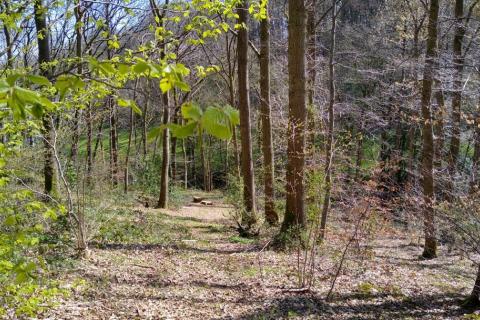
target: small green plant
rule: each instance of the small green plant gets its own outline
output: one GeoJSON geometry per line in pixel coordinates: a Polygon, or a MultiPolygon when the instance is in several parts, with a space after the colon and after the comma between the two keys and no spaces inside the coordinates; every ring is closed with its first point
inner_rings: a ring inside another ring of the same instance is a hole
{"type": "Polygon", "coordinates": [[[232,243],[247,244],[251,244],[255,242],[255,240],[254,239],[246,238],[238,236],[231,236],[229,239],[230,242],[232,243]]]}
{"type": "Polygon", "coordinates": [[[377,286],[369,282],[364,282],[359,284],[358,283],[356,290],[360,295],[367,297],[369,297],[373,295],[378,292],[378,290],[377,286]]]}

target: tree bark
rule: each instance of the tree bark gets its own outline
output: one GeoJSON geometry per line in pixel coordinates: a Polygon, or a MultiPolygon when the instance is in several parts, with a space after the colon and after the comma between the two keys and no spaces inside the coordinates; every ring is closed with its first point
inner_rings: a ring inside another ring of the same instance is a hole
{"type": "Polygon", "coordinates": [[[316,41],[316,7],[317,3],[316,0],[308,0],[307,19],[307,99],[308,121],[308,130],[309,136],[308,147],[308,151],[311,157],[315,157],[315,140],[316,134],[315,125],[315,108],[314,101],[315,93],[316,71],[317,54],[316,41]]]}
{"type": "Polygon", "coordinates": [[[241,165],[243,180],[243,198],[245,209],[247,215],[243,217],[242,222],[248,228],[256,223],[255,189],[254,182],[254,175],[252,151],[251,134],[249,87],[248,62],[248,39],[249,39],[247,27],[248,27],[248,7],[247,0],[245,0],[237,6],[238,20],[238,24],[243,25],[238,32],[237,42],[238,76],[238,89],[239,101],[240,121],[241,143],[241,165]]]}
{"type": "Polygon", "coordinates": [[[468,307],[473,307],[478,308],[480,305],[480,267],[479,265],[478,269],[474,286],[470,295],[470,296],[466,302],[465,306],[468,307]]]}
{"type": "Polygon", "coordinates": [[[473,133],[474,137],[474,153],[472,161],[472,171],[470,185],[470,194],[474,194],[474,193],[479,191],[479,183],[478,172],[480,160],[480,106],[477,106],[477,110],[475,114],[474,131],[473,133]]]}
{"type": "Polygon", "coordinates": [[[422,84],[421,105],[422,119],[423,123],[422,128],[423,141],[422,150],[422,171],[423,179],[422,183],[424,203],[424,233],[425,239],[424,250],[422,256],[428,259],[435,258],[437,253],[437,244],[435,235],[434,208],[434,177],[433,173],[434,159],[433,122],[431,111],[431,102],[433,78],[434,60],[436,56],[437,38],[437,29],[439,9],[439,0],[431,0],[430,5],[429,14],[427,44],[424,67],[424,72],[422,84]]]}
{"type": "Polygon", "coordinates": [[[118,185],[118,157],[117,134],[116,111],[114,100],[113,102],[113,97],[109,96],[108,99],[109,114],[110,132],[110,161],[111,179],[113,186],[118,185]]]}
{"type": "Polygon", "coordinates": [[[273,224],[278,223],[278,215],[275,209],[274,196],[274,160],[272,136],[270,98],[270,27],[268,9],[267,7],[267,16],[260,24],[260,39],[261,43],[260,54],[260,82],[261,104],[260,113],[261,111],[262,133],[262,145],[264,168],[265,206],[265,218],[268,223],[273,224]]]}
{"type": "Polygon", "coordinates": [[[306,106],[306,77],[305,73],[306,25],[306,10],[304,0],[289,0],[288,5],[288,14],[289,18],[288,31],[288,61],[289,83],[289,122],[287,132],[288,139],[287,152],[286,197],[286,202],[285,217],[283,222],[281,231],[284,232],[295,226],[304,227],[306,223],[304,204],[304,187],[305,141],[306,117],[307,113],[306,106]]]}
{"type": "Polygon", "coordinates": [[[453,81],[452,104],[452,133],[448,161],[448,169],[450,176],[448,186],[448,192],[447,196],[451,199],[454,193],[454,184],[453,182],[456,171],[460,148],[460,129],[461,115],[462,101],[464,60],[462,51],[463,41],[465,33],[464,16],[464,0],[455,0],[455,17],[456,23],[453,44],[453,57],[454,69],[453,81]]]}
{"type": "Polygon", "coordinates": [[[336,19],[337,15],[336,10],[336,0],[332,0],[332,22],[330,38],[331,42],[329,61],[329,95],[328,118],[328,127],[326,151],[325,174],[325,194],[323,203],[319,237],[322,241],[325,237],[327,220],[330,207],[332,183],[332,173],[333,157],[334,119],[335,97],[336,93],[335,82],[335,66],[334,64],[336,44],[336,19]]]}
{"type": "MultiPolygon", "coordinates": [[[[159,208],[168,208],[168,201],[169,169],[169,163],[170,157],[169,150],[170,136],[169,129],[165,128],[163,131],[162,144],[162,164],[161,168],[160,191],[159,198],[157,206],[159,208]]],[[[163,123],[164,125],[168,124],[170,119],[169,112],[169,94],[165,93],[163,96],[163,102],[164,106],[163,115],[163,123]]]]}
{"type": "MultiPolygon", "coordinates": [[[[51,79],[51,68],[44,66],[51,61],[50,56],[50,49],[49,45],[50,39],[49,29],[47,25],[47,19],[46,17],[47,11],[43,4],[43,0],[35,0],[34,5],[34,18],[36,27],[38,46],[38,60],[40,67],[40,71],[42,75],[50,79],[51,79]]],[[[44,191],[46,195],[52,195],[54,191],[54,182],[55,178],[54,169],[54,154],[52,136],[52,123],[50,114],[45,114],[42,119],[43,129],[42,131],[44,139],[44,191]]]]}

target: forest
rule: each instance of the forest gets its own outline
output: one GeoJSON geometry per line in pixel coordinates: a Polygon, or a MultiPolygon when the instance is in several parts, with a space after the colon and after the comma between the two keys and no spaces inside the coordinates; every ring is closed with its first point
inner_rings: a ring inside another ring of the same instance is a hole
{"type": "Polygon", "coordinates": [[[480,63],[480,0],[0,0],[0,319],[480,319],[480,63]]]}

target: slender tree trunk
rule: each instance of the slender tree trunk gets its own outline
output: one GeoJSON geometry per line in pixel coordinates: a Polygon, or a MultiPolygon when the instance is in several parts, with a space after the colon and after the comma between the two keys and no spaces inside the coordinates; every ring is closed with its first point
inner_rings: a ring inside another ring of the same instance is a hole
{"type": "MultiPolygon", "coordinates": [[[[356,155],[355,176],[355,181],[360,181],[362,164],[364,155],[363,148],[364,137],[363,136],[363,122],[360,130],[357,134],[357,146],[356,155]]],[[[401,153],[401,148],[399,148],[399,149],[401,153]]]]}
{"type": "MultiPolygon", "coordinates": [[[[178,139],[172,135],[171,140],[171,177],[174,183],[176,181],[177,173],[177,145],[178,139]]],[[[176,106],[177,105],[177,101],[175,101],[175,106],[173,118],[173,123],[178,124],[178,118],[176,106]]]]}
{"type": "Polygon", "coordinates": [[[249,227],[256,223],[255,189],[254,182],[254,175],[251,136],[249,86],[248,63],[248,43],[249,39],[248,32],[248,7],[247,0],[244,0],[237,8],[238,18],[238,24],[245,26],[238,31],[237,45],[238,73],[238,86],[239,102],[240,120],[241,142],[241,166],[243,178],[243,196],[244,204],[247,216],[243,218],[242,223],[249,227]]]}
{"type": "Polygon", "coordinates": [[[86,117],[87,133],[86,155],[86,160],[87,184],[90,185],[91,183],[93,164],[92,142],[93,140],[93,132],[92,121],[93,123],[92,109],[90,104],[88,104],[86,113],[87,113],[86,117]]]}
{"type": "Polygon", "coordinates": [[[453,44],[453,51],[454,73],[452,99],[452,133],[448,161],[448,169],[450,176],[448,186],[448,198],[452,199],[454,192],[454,185],[453,181],[456,173],[456,169],[459,156],[460,146],[460,129],[461,115],[462,101],[464,60],[462,50],[463,39],[465,34],[464,17],[464,0],[455,0],[455,15],[456,23],[453,44]]]}
{"type": "Polygon", "coordinates": [[[92,155],[93,160],[95,160],[98,148],[102,142],[102,135],[104,119],[103,116],[100,119],[100,123],[98,129],[95,145],[93,152],[93,157],[92,155]]]}
{"type": "Polygon", "coordinates": [[[188,158],[186,144],[186,139],[182,139],[182,149],[183,157],[184,175],[184,188],[187,189],[188,189],[188,158]]]}
{"type": "MultiPolygon", "coordinates": [[[[47,10],[43,4],[43,0],[35,0],[34,5],[34,16],[37,35],[38,47],[38,61],[40,66],[41,74],[51,80],[51,70],[43,64],[50,63],[50,46],[49,48],[50,36],[49,29],[47,25],[47,10]]],[[[54,183],[55,179],[54,168],[54,154],[52,136],[52,122],[50,114],[45,114],[42,121],[43,127],[42,131],[44,139],[44,193],[51,196],[54,192],[54,183]]]]}
{"type": "Polygon", "coordinates": [[[261,43],[260,64],[260,80],[261,102],[262,141],[262,146],[264,165],[265,201],[265,218],[268,223],[273,224],[278,223],[278,215],[275,210],[274,195],[274,160],[272,136],[271,121],[270,94],[270,29],[268,9],[267,7],[267,15],[266,19],[262,20],[260,24],[260,39],[261,43]]]}
{"type": "Polygon", "coordinates": [[[424,202],[424,224],[425,242],[422,257],[429,259],[436,257],[437,246],[435,234],[434,209],[433,205],[435,200],[434,189],[434,177],[433,173],[434,157],[433,124],[431,110],[431,102],[434,66],[434,60],[436,56],[437,38],[437,29],[439,9],[439,0],[431,0],[430,5],[429,14],[427,44],[422,85],[421,103],[422,121],[422,134],[423,138],[422,153],[422,173],[423,177],[422,182],[424,202]]]}
{"type": "Polygon", "coordinates": [[[470,193],[472,194],[479,191],[479,181],[478,172],[480,160],[480,105],[479,105],[475,114],[474,131],[474,153],[472,161],[472,171],[470,185],[470,193]]]}
{"type": "Polygon", "coordinates": [[[326,149],[325,176],[325,195],[323,204],[319,237],[322,241],[325,237],[327,219],[330,207],[332,183],[332,175],[333,155],[334,151],[333,147],[334,131],[334,113],[336,89],[335,86],[335,66],[334,64],[336,44],[336,19],[337,15],[336,10],[336,0],[332,0],[332,22],[330,38],[331,36],[331,43],[329,59],[329,95],[328,118],[328,129],[326,149]]]}
{"type": "Polygon", "coordinates": [[[311,156],[315,157],[315,139],[316,135],[315,124],[315,108],[314,101],[315,93],[316,71],[317,54],[316,41],[316,0],[308,0],[307,19],[307,89],[308,90],[307,97],[308,123],[309,142],[308,143],[308,150],[311,156]]]}
{"type": "MultiPolygon", "coordinates": [[[[236,104],[235,101],[235,87],[234,83],[235,67],[234,59],[231,56],[230,43],[232,43],[228,41],[228,33],[226,33],[226,54],[228,70],[229,97],[230,103],[233,108],[236,104]]],[[[234,155],[236,168],[236,175],[239,180],[241,176],[240,159],[237,136],[236,129],[235,125],[232,130],[233,134],[234,155]]],[[[234,41],[235,37],[230,40],[234,41]]]]}
{"type": "MultiPolygon", "coordinates": [[[[108,96],[107,101],[109,113],[110,133],[110,165],[111,179],[113,186],[118,186],[118,149],[117,126],[116,103],[114,103],[112,96],[108,96]]],[[[106,30],[109,34],[112,31],[110,26],[111,20],[110,4],[108,1],[105,5],[106,26],[106,30]]],[[[110,48],[108,46],[107,51],[107,58],[110,59],[112,58],[112,53],[110,48]]]]}
{"type": "Polygon", "coordinates": [[[70,153],[70,161],[72,166],[76,166],[75,165],[77,161],[78,151],[78,145],[80,133],[80,126],[81,110],[77,109],[74,111],[73,124],[73,128],[72,143],[70,153]]]}
{"type": "Polygon", "coordinates": [[[147,91],[148,93],[146,99],[145,106],[142,112],[142,142],[143,160],[145,160],[147,156],[147,116],[149,108],[150,100],[151,87],[150,80],[147,79],[147,91]]]}
{"type": "MultiPolygon", "coordinates": [[[[435,142],[435,156],[438,167],[441,167],[441,160],[443,156],[443,152],[445,139],[444,134],[444,121],[446,113],[445,100],[443,91],[441,88],[436,91],[435,95],[435,99],[437,102],[438,108],[434,118],[434,131],[436,139],[435,142]]],[[[441,83],[437,82],[440,87],[441,83]]]]}
{"type": "Polygon", "coordinates": [[[285,232],[292,227],[297,226],[304,227],[306,223],[306,219],[304,205],[304,184],[305,146],[306,114],[307,116],[306,103],[306,79],[305,70],[306,28],[306,9],[304,0],[288,0],[288,14],[289,18],[288,29],[288,61],[289,83],[289,115],[287,153],[286,196],[286,202],[285,217],[282,226],[282,232],[285,232]]]}
{"type": "MultiPolygon", "coordinates": [[[[129,179],[129,164],[131,147],[132,143],[133,133],[135,129],[134,126],[134,113],[133,108],[130,109],[129,124],[129,131],[128,142],[127,146],[125,162],[124,175],[124,194],[128,193],[129,179]]],[[[134,91],[134,95],[133,100],[136,104],[136,95],[138,83],[138,78],[135,82],[134,91]]]]}
{"type": "MultiPolygon", "coordinates": [[[[83,71],[82,58],[82,34],[83,28],[82,21],[83,23],[82,0],[76,0],[74,10],[76,21],[75,27],[76,39],[76,56],[78,60],[77,69],[77,74],[82,75],[83,71]]],[[[77,212],[78,221],[77,244],[77,251],[80,256],[85,256],[88,248],[86,236],[86,222],[84,210],[80,209],[77,212]]],[[[76,109],[74,119],[74,128],[71,155],[72,166],[77,167],[78,144],[80,133],[80,126],[79,124],[81,116],[81,110],[76,109]]],[[[89,163],[91,155],[91,125],[87,130],[90,130],[87,145],[87,149],[90,148],[87,152],[89,154],[87,160],[87,183],[90,184],[90,174],[88,170],[91,163],[89,163]]],[[[90,106],[87,106],[88,110],[90,111],[90,106]]]]}
{"type": "MultiPolygon", "coordinates": [[[[160,189],[160,193],[157,208],[168,208],[168,201],[169,169],[170,154],[169,153],[170,134],[168,128],[163,129],[162,146],[162,165],[161,170],[160,189]]],[[[163,124],[168,124],[170,119],[169,110],[170,105],[168,92],[163,94],[163,102],[164,106],[163,115],[163,124]]]]}
{"type": "Polygon", "coordinates": [[[116,112],[115,104],[112,97],[110,96],[106,99],[108,99],[109,112],[110,128],[110,158],[111,180],[113,185],[116,186],[118,183],[118,156],[117,135],[116,112]]]}

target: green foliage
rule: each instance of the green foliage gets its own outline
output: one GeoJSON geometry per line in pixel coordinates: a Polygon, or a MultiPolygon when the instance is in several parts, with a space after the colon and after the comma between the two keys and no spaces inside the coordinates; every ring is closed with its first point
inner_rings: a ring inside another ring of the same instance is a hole
{"type": "Polygon", "coordinates": [[[229,239],[230,242],[232,243],[247,244],[251,244],[255,242],[255,239],[240,237],[242,236],[231,236],[229,239]]]}
{"type": "Polygon", "coordinates": [[[224,107],[216,106],[208,106],[204,112],[199,105],[192,103],[185,103],[181,108],[181,113],[186,122],[186,125],[170,124],[152,129],[149,134],[150,139],[161,134],[166,127],[171,130],[173,136],[182,139],[192,136],[196,134],[200,137],[205,132],[216,138],[223,140],[228,140],[232,137],[233,127],[239,124],[239,111],[228,105],[224,107]]]}
{"type": "MultiPolygon", "coordinates": [[[[56,224],[55,222],[64,211],[63,207],[53,207],[37,200],[33,193],[29,190],[20,188],[14,184],[12,177],[16,176],[16,172],[8,167],[8,163],[14,158],[21,143],[17,139],[22,139],[22,135],[10,134],[8,144],[0,143],[0,259],[0,317],[12,312],[18,316],[33,316],[47,306],[54,297],[65,292],[58,289],[55,283],[50,283],[48,279],[41,276],[48,268],[43,253],[46,245],[43,240],[56,224]]],[[[5,130],[11,133],[20,132],[29,124],[23,121],[18,123],[12,121],[0,131],[0,135],[5,134],[5,130]]],[[[10,114],[2,114],[6,117],[10,114]]]]}

